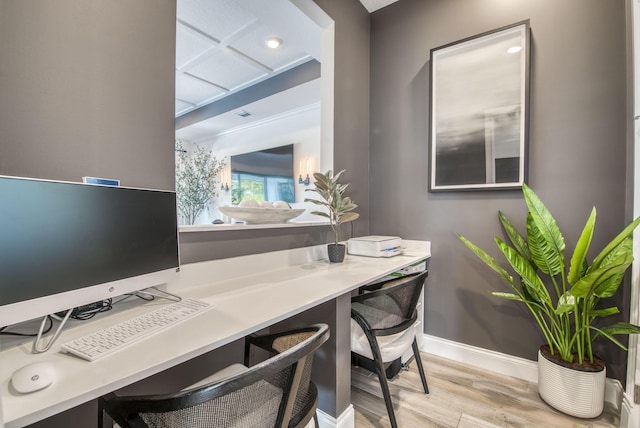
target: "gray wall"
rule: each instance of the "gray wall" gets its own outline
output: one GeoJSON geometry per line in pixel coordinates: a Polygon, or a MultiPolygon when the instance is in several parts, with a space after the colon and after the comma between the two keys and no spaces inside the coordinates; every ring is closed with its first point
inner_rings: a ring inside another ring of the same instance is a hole
{"type": "Polygon", "coordinates": [[[85,175],[120,179],[123,185],[174,190],[174,136],[175,0],[112,1],[58,0],[52,3],[35,0],[2,0],[3,11],[0,29],[0,95],[0,174],[78,181],[85,175]]]}
{"type": "MultiPolygon", "coordinates": [[[[492,0],[403,0],[372,14],[371,29],[371,130],[370,155],[371,233],[432,240],[433,255],[426,294],[426,333],[459,342],[534,360],[542,338],[523,308],[514,303],[497,300],[488,295],[488,290],[507,290],[496,275],[475,258],[456,238],[455,232],[461,233],[499,258],[492,237],[501,233],[497,213],[500,209],[523,231],[526,208],[520,191],[427,193],[430,49],[467,37],[530,18],[532,37],[529,166],[529,183],[551,210],[563,231],[570,254],[593,204],[599,211],[592,248],[599,249],[625,225],[626,118],[625,35],[624,2],[593,0],[514,0],[507,2],[492,0]]],[[[626,354],[609,344],[597,350],[609,363],[608,375],[624,381],[626,354]]],[[[628,298],[628,286],[614,303],[621,307],[628,298]]]]}

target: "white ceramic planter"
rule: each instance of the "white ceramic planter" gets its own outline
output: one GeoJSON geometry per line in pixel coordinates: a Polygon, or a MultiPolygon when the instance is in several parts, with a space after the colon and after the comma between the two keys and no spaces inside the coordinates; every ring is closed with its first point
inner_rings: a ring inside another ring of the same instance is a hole
{"type": "Polygon", "coordinates": [[[599,372],[587,372],[575,370],[561,366],[549,360],[539,351],[538,356],[538,388],[541,398],[552,407],[566,414],[581,418],[593,418],[598,416],[603,412],[606,375],[606,368],[599,372]]]}

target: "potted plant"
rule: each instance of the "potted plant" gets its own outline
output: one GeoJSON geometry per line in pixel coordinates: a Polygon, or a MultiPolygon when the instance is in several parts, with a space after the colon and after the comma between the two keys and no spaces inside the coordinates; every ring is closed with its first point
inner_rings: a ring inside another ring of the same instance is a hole
{"type": "Polygon", "coordinates": [[[330,262],[342,262],[345,255],[345,248],[344,244],[340,244],[339,229],[341,224],[355,220],[359,217],[358,213],[352,212],[358,206],[352,201],[350,197],[345,197],[344,193],[349,184],[339,184],[338,179],[345,170],[333,175],[331,169],[324,174],[317,172],[313,174],[315,181],[315,188],[305,190],[315,192],[324,199],[321,200],[306,198],[304,202],[309,202],[321,206],[326,207],[328,212],[320,211],[313,211],[312,214],[318,215],[329,219],[330,224],[335,235],[335,240],[333,244],[328,244],[328,253],[330,262]]]}
{"type": "Polygon", "coordinates": [[[569,261],[565,257],[565,242],[557,223],[538,196],[525,184],[522,191],[529,210],[526,223],[527,231],[525,237],[519,233],[501,211],[499,218],[511,245],[496,236],[494,241],[519,278],[519,283],[489,255],[460,234],[458,236],[479,258],[509,283],[513,292],[491,292],[493,296],[524,303],[539,327],[547,343],[538,351],[538,387],[541,398],[556,409],[573,416],[588,418],[597,417],[603,410],[606,373],[604,362],[593,356],[593,342],[600,337],[606,338],[626,351],[626,347],[614,336],[640,333],[640,327],[622,321],[603,327],[598,320],[620,312],[616,306],[599,306],[601,300],[614,296],[622,282],[625,272],[632,262],[632,233],[640,222],[640,218],[636,219],[602,249],[590,264],[587,258],[596,220],[596,208],[592,209],[569,261]]]}
{"type": "Polygon", "coordinates": [[[218,159],[209,152],[196,144],[193,144],[193,154],[189,156],[181,140],[176,140],[175,147],[177,153],[176,162],[176,194],[178,211],[188,225],[192,225],[205,208],[217,197],[217,190],[219,186],[218,177],[226,162],[218,159]]]}

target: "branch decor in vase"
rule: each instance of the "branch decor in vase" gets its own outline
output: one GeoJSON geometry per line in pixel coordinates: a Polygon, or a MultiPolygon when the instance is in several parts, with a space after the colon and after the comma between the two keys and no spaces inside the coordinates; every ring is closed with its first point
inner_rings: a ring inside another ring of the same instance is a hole
{"type": "Polygon", "coordinates": [[[640,217],[636,219],[610,241],[589,264],[587,257],[595,226],[596,210],[594,206],[582,231],[570,260],[565,258],[565,242],[556,221],[540,199],[527,185],[522,184],[523,195],[529,210],[526,223],[526,235],[521,235],[503,213],[499,211],[499,218],[510,244],[496,236],[494,241],[519,279],[519,283],[488,254],[459,233],[459,238],[469,249],[508,283],[513,292],[491,291],[492,296],[523,303],[539,327],[546,341],[538,353],[538,388],[541,398],[554,408],[570,415],[585,418],[597,417],[603,410],[606,370],[604,362],[593,355],[593,342],[601,336],[623,349],[627,348],[614,336],[640,333],[640,327],[626,322],[619,322],[603,327],[600,319],[619,313],[618,307],[606,305],[606,299],[615,296],[627,269],[632,263],[632,233],[640,222],[640,217]]]}
{"type": "Polygon", "coordinates": [[[197,218],[218,195],[219,181],[218,177],[225,164],[224,160],[219,160],[212,153],[193,143],[193,154],[189,156],[181,140],[176,140],[175,147],[177,153],[176,160],[176,190],[177,206],[179,214],[188,225],[194,224],[197,218]]]}
{"type": "Polygon", "coordinates": [[[352,210],[358,207],[349,197],[343,196],[349,184],[340,184],[338,181],[340,177],[346,170],[343,170],[334,175],[331,170],[324,173],[317,172],[313,174],[315,181],[313,189],[305,189],[308,191],[317,193],[324,200],[306,198],[304,202],[309,202],[326,208],[328,212],[322,211],[313,211],[310,213],[329,219],[330,224],[335,235],[335,239],[333,244],[328,244],[329,261],[333,262],[343,262],[345,254],[345,245],[340,243],[339,229],[341,224],[356,220],[360,215],[352,210]]]}

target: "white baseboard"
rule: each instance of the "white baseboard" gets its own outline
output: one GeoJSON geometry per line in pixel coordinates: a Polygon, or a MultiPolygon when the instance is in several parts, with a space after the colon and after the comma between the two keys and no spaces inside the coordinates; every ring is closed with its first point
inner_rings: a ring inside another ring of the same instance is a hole
{"type": "MultiPolygon", "coordinates": [[[[461,343],[425,334],[422,342],[421,351],[429,353],[461,363],[497,373],[535,383],[538,381],[538,373],[537,362],[461,343]]],[[[617,410],[621,408],[624,391],[620,382],[615,379],[607,378],[605,388],[605,402],[613,404],[617,410]]],[[[639,425],[627,425],[632,428],[639,425]]]]}
{"type": "Polygon", "coordinates": [[[353,406],[350,404],[348,408],[340,415],[336,418],[331,416],[319,409],[317,410],[318,422],[320,428],[355,428],[355,414],[353,406]]]}
{"type": "Polygon", "coordinates": [[[623,396],[621,412],[621,428],[631,428],[640,427],[640,406],[635,404],[634,403],[633,398],[626,393],[624,393],[623,396]]]}

